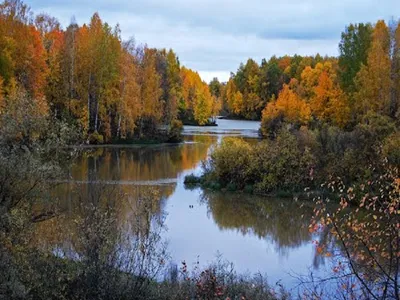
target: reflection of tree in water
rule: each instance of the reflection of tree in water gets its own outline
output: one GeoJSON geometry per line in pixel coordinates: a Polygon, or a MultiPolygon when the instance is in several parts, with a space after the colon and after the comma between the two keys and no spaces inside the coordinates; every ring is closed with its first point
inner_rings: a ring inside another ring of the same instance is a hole
{"type": "Polygon", "coordinates": [[[311,218],[313,210],[311,203],[301,203],[291,200],[263,198],[259,197],[240,194],[225,194],[205,191],[203,194],[204,200],[206,200],[210,211],[215,221],[221,229],[235,229],[239,231],[244,235],[255,235],[261,239],[271,239],[276,245],[279,251],[284,251],[289,249],[298,247],[305,243],[310,243],[312,239],[312,235],[308,230],[309,221],[311,218]]]}
{"type": "MultiPolygon", "coordinates": [[[[149,232],[152,223],[155,219],[159,224],[163,220],[162,205],[165,199],[165,195],[170,193],[174,186],[163,186],[159,187],[145,186],[103,186],[88,183],[90,184],[64,185],[60,185],[54,195],[54,199],[58,199],[58,204],[56,210],[60,214],[56,217],[44,222],[38,223],[36,231],[40,239],[56,242],[61,244],[66,241],[77,236],[79,230],[76,226],[76,219],[90,219],[93,209],[105,216],[111,215],[113,219],[113,223],[118,231],[123,231],[127,233],[138,234],[138,228],[142,231],[141,233],[149,232]]],[[[39,209],[43,211],[47,210],[46,203],[41,205],[39,209]]],[[[54,209],[54,203],[50,206],[54,209]]]]}
{"type": "Polygon", "coordinates": [[[188,137],[188,142],[180,145],[165,145],[127,148],[101,148],[84,152],[76,162],[71,171],[72,178],[76,180],[86,180],[90,173],[95,173],[98,180],[144,181],[156,181],[162,179],[176,179],[183,171],[193,169],[201,161],[207,158],[208,149],[217,140],[213,137],[205,136],[197,136],[193,137],[188,137]]]}

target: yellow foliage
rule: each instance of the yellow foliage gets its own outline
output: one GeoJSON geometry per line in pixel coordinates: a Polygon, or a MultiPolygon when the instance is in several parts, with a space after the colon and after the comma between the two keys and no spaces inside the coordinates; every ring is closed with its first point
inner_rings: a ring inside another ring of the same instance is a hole
{"type": "Polygon", "coordinates": [[[121,70],[120,87],[120,101],[118,107],[118,112],[119,116],[118,123],[118,133],[125,137],[129,134],[133,134],[134,130],[136,127],[136,121],[139,119],[141,106],[140,99],[140,88],[137,82],[137,67],[134,60],[133,56],[125,50],[124,50],[121,56],[120,66],[121,70]]]}
{"type": "Polygon", "coordinates": [[[142,116],[153,118],[157,121],[161,120],[162,114],[162,104],[161,102],[162,90],[160,86],[160,76],[157,72],[156,67],[156,56],[157,54],[155,49],[145,49],[145,53],[143,65],[143,71],[141,85],[142,116]]]}
{"type": "Polygon", "coordinates": [[[390,39],[389,30],[384,21],[379,21],[376,25],[374,30],[372,44],[368,54],[367,65],[362,67],[356,77],[356,83],[357,91],[355,95],[356,104],[356,108],[359,113],[363,115],[371,110],[377,112],[388,114],[390,107],[390,97],[391,81],[390,77],[391,63],[389,52],[389,41],[390,39]]]}
{"type": "Polygon", "coordinates": [[[219,109],[215,99],[211,94],[209,87],[206,83],[202,81],[198,73],[186,68],[182,67],[181,71],[182,83],[182,93],[185,103],[185,109],[192,112],[195,120],[201,125],[205,125],[212,116],[219,113],[219,109]]]}
{"type": "Polygon", "coordinates": [[[322,73],[326,73],[332,80],[335,76],[331,61],[323,63],[325,64],[319,63],[316,64],[315,69],[308,65],[301,74],[301,86],[303,94],[302,96],[308,100],[313,97],[315,92],[314,88],[318,85],[319,79],[322,73]]]}

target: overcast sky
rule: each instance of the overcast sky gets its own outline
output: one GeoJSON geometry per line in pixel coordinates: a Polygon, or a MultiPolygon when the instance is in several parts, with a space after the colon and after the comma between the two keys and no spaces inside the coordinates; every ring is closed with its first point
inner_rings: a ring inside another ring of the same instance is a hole
{"type": "Polygon", "coordinates": [[[340,34],[346,25],[352,22],[374,22],[379,19],[400,18],[400,0],[273,0],[112,0],[26,0],[35,13],[46,12],[57,18],[65,28],[74,16],[78,24],[88,23],[94,12],[99,12],[102,19],[112,25],[120,24],[123,38],[135,37],[137,43],[147,43],[150,47],[171,48],[178,54],[182,64],[199,72],[204,80],[209,81],[215,76],[224,81],[228,79],[230,71],[236,71],[240,62],[244,62],[250,57],[260,61],[273,55],[298,54],[306,54],[337,55],[340,34]]]}

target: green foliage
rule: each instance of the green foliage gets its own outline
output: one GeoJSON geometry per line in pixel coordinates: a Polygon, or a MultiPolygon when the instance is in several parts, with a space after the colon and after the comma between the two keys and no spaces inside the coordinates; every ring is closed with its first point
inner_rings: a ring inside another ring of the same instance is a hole
{"type": "Polygon", "coordinates": [[[371,24],[358,23],[360,24],[350,24],[341,35],[341,40],[339,46],[340,51],[339,62],[340,71],[339,74],[339,79],[343,90],[350,92],[354,91],[355,87],[355,83],[354,80],[362,65],[367,63],[368,51],[371,45],[373,28],[372,28],[371,24]]]}
{"type": "Polygon", "coordinates": [[[184,180],[184,184],[187,185],[196,185],[201,183],[202,181],[201,177],[197,176],[193,174],[191,174],[186,176],[185,176],[184,180]]]}
{"type": "Polygon", "coordinates": [[[233,183],[228,183],[226,187],[227,190],[231,192],[233,192],[237,190],[237,185],[233,183]]]}
{"type": "Polygon", "coordinates": [[[247,193],[266,193],[275,192],[279,190],[288,190],[292,191],[300,189],[310,183],[310,172],[314,165],[314,158],[309,148],[301,149],[294,135],[284,132],[274,141],[265,141],[253,146],[240,139],[234,138],[226,138],[215,150],[211,156],[210,163],[210,167],[206,170],[205,177],[215,178],[230,191],[240,190],[244,189],[247,193]]]}
{"type": "Polygon", "coordinates": [[[245,186],[248,179],[252,156],[252,147],[246,142],[241,139],[233,138],[228,137],[228,138],[223,139],[222,143],[217,147],[211,155],[211,165],[212,171],[224,187],[230,184],[235,187],[241,189],[245,186]]]}
{"type": "Polygon", "coordinates": [[[400,167],[400,132],[396,132],[389,136],[384,140],[383,147],[383,154],[388,160],[389,164],[400,167]]]}
{"type": "Polygon", "coordinates": [[[89,133],[88,140],[89,144],[93,145],[97,145],[102,144],[104,143],[104,139],[103,135],[100,134],[96,131],[90,134],[89,133]]]}
{"type": "Polygon", "coordinates": [[[281,190],[286,190],[295,191],[303,188],[311,183],[311,178],[310,173],[315,166],[315,160],[309,148],[301,149],[295,136],[285,131],[280,133],[277,139],[273,141],[264,141],[255,147],[254,154],[252,161],[252,175],[254,179],[255,189],[258,193],[266,193],[281,190]]]}
{"type": "Polygon", "coordinates": [[[253,194],[254,190],[254,186],[252,185],[246,185],[244,189],[244,193],[245,192],[249,194],[253,194]]]}
{"type": "Polygon", "coordinates": [[[380,163],[383,153],[392,165],[399,165],[399,141],[398,132],[392,120],[385,116],[369,113],[363,123],[356,126],[354,130],[349,132],[334,126],[322,125],[312,131],[303,126],[299,129],[292,128],[291,131],[279,130],[272,140],[265,140],[254,145],[249,144],[240,139],[226,138],[212,153],[210,161],[204,168],[204,177],[206,181],[218,181],[225,187],[229,184],[241,190],[251,186],[255,193],[264,194],[284,192],[286,195],[291,193],[300,192],[305,188],[320,189],[320,185],[329,177],[338,177],[347,184],[361,181],[371,176],[370,166],[374,166],[376,174],[384,172],[384,166],[380,163]]]}
{"type": "Polygon", "coordinates": [[[173,120],[171,123],[168,134],[168,142],[174,143],[181,142],[182,140],[183,123],[179,120],[173,120]]]}

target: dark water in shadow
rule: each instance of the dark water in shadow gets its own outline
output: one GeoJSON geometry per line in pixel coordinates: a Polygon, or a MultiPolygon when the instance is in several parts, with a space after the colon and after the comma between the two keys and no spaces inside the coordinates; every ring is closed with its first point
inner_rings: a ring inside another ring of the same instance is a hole
{"type": "Polygon", "coordinates": [[[324,271],[323,262],[316,256],[315,247],[312,242],[316,237],[309,233],[308,226],[312,211],[311,203],[300,204],[292,199],[285,200],[264,198],[240,194],[204,191],[199,188],[193,189],[186,189],[183,183],[185,175],[201,172],[201,161],[206,159],[213,147],[228,134],[255,137],[259,122],[244,122],[220,120],[223,124],[218,130],[209,128],[185,128],[185,143],[178,145],[166,145],[135,147],[114,147],[85,149],[70,170],[70,177],[65,179],[54,193],[61,216],[39,224],[35,231],[38,245],[71,248],[75,236],[79,235],[75,223],[76,217],[85,218],[86,211],[80,207],[81,201],[91,201],[81,196],[99,187],[117,189],[121,197],[92,205],[101,206],[104,214],[111,210],[115,212],[116,220],[115,231],[129,231],[133,226],[134,212],[140,211],[141,204],[136,200],[151,190],[156,190],[159,196],[157,201],[153,201],[143,217],[144,222],[149,226],[144,231],[152,231],[158,219],[163,219],[166,230],[162,231],[162,238],[168,241],[168,250],[173,261],[179,263],[185,260],[189,265],[199,260],[204,265],[214,260],[219,252],[224,258],[234,263],[237,271],[267,274],[271,284],[279,281],[288,286],[294,286],[297,282],[288,273],[306,274],[311,269],[318,273],[324,271]],[[203,134],[213,129],[214,134],[203,134]]]}

